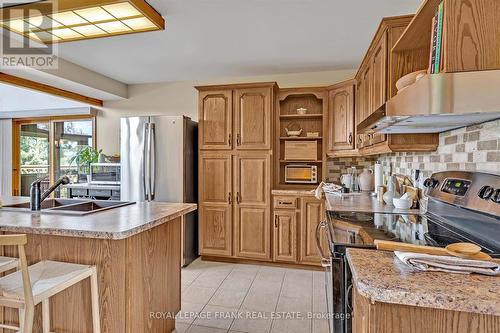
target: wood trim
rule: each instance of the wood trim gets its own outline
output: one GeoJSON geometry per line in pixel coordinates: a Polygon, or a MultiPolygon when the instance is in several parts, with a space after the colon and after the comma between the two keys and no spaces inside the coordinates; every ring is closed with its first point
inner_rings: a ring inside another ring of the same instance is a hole
{"type": "Polygon", "coordinates": [[[260,82],[258,83],[250,83],[228,84],[213,85],[199,86],[195,86],[193,87],[199,91],[225,90],[229,90],[245,88],[263,88],[268,87],[277,88],[278,84],[275,82],[260,82]]]}
{"type": "Polygon", "coordinates": [[[30,124],[44,122],[49,123],[49,163],[50,163],[49,170],[49,183],[53,184],[54,179],[53,178],[54,173],[53,166],[53,144],[50,143],[54,141],[53,135],[54,131],[54,122],[78,120],[83,120],[88,119],[92,121],[93,130],[92,131],[93,138],[92,143],[92,148],[97,148],[97,138],[96,115],[76,115],[74,116],[39,117],[37,118],[27,118],[13,119],[12,124],[12,195],[16,196],[20,195],[20,153],[19,155],[20,147],[20,126],[24,124],[30,124]]]}
{"type": "Polygon", "coordinates": [[[309,265],[287,263],[279,262],[265,261],[255,260],[236,258],[221,257],[211,256],[206,256],[202,255],[201,258],[202,260],[211,261],[232,263],[251,264],[255,264],[263,266],[279,267],[288,268],[292,268],[308,270],[322,271],[325,270],[321,267],[309,265]]]}
{"type": "Polygon", "coordinates": [[[75,101],[80,102],[91,105],[96,106],[103,107],[103,101],[101,100],[89,97],[76,93],[65,90],[51,86],[15,76],[8,74],[0,72],[0,82],[8,84],[19,87],[25,88],[36,91],[45,93],[56,96],[75,101]]]}

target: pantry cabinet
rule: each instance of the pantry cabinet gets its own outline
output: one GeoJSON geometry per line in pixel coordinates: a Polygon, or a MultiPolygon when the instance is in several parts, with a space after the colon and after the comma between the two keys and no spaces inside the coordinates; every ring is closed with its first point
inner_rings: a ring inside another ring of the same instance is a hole
{"type": "Polygon", "coordinates": [[[274,99],[277,87],[275,83],[248,84],[198,87],[199,94],[199,242],[201,255],[212,257],[225,257],[260,260],[271,260],[271,223],[272,145],[271,134],[274,99]]]}
{"type": "Polygon", "coordinates": [[[243,152],[234,157],[234,189],[236,194],[234,203],[235,249],[235,255],[242,258],[261,259],[271,259],[270,236],[270,186],[271,182],[270,155],[256,152],[243,152]]]}
{"type": "Polygon", "coordinates": [[[330,87],[328,91],[328,155],[333,156],[339,153],[352,150],[355,148],[354,136],[355,134],[354,121],[355,117],[354,98],[354,81],[352,80],[330,87]]]}
{"type": "Polygon", "coordinates": [[[241,150],[262,149],[266,150],[271,149],[271,131],[272,89],[268,87],[262,88],[245,88],[234,90],[235,102],[234,108],[235,112],[235,123],[234,127],[236,138],[236,148],[241,150]]]}
{"type": "Polygon", "coordinates": [[[205,152],[200,155],[199,162],[199,244],[201,255],[232,256],[232,200],[233,195],[232,190],[232,157],[230,153],[221,153],[205,152]]]}
{"type": "Polygon", "coordinates": [[[217,90],[200,92],[199,97],[199,145],[200,149],[224,150],[232,150],[232,90],[217,90]]]}

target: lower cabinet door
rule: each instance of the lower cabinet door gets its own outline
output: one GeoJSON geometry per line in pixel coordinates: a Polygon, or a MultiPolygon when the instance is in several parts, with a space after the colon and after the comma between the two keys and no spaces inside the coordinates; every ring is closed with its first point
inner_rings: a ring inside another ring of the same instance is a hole
{"type": "Polygon", "coordinates": [[[270,222],[269,209],[266,207],[249,207],[235,206],[235,216],[234,220],[235,226],[235,253],[236,257],[242,258],[266,260],[270,259],[270,229],[269,220],[270,222]]]}
{"type": "Polygon", "coordinates": [[[199,209],[199,214],[200,252],[202,255],[225,256],[232,256],[232,215],[231,206],[201,205],[199,209]]]}
{"type": "MultiPolygon", "coordinates": [[[[300,247],[300,263],[320,265],[320,258],[317,247],[316,240],[316,227],[325,217],[325,210],[323,201],[312,197],[307,197],[301,199],[301,224],[300,247]]],[[[328,246],[326,238],[322,232],[321,245],[323,249],[328,249],[328,246]]]]}
{"type": "Polygon", "coordinates": [[[296,213],[293,209],[292,211],[275,211],[274,214],[273,242],[274,246],[273,251],[273,260],[283,262],[297,262],[297,234],[296,213]]]}

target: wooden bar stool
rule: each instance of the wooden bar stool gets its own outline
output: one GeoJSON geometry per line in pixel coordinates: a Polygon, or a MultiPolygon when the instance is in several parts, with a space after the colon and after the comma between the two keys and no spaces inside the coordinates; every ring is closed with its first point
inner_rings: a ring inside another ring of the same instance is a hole
{"type": "Polygon", "coordinates": [[[18,258],[14,258],[10,257],[0,256],[0,274],[8,271],[14,269],[18,269],[19,267],[19,262],[18,258]]]}
{"type": "Polygon", "coordinates": [[[18,246],[20,270],[4,277],[0,278],[0,306],[19,309],[19,317],[20,327],[0,323],[0,327],[25,333],[33,333],[34,308],[37,304],[42,303],[43,333],[50,333],[50,297],[80,282],[86,278],[90,278],[91,286],[91,301],[93,328],[93,333],[100,333],[100,321],[97,276],[96,266],[50,261],[42,261],[28,267],[24,246],[27,242],[27,235],[0,235],[0,246],[18,246]]]}

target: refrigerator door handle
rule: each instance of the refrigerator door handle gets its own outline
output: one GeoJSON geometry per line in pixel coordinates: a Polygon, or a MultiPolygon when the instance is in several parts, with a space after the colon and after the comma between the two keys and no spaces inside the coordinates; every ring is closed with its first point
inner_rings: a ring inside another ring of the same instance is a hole
{"type": "Polygon", "coordinates": [[[144,136],[143,157],[143,166],[144,174],[142,178],[143,187],[144,195],[145,200],[148,200],[149,196],[149,185],[147,180],[149,176],[148,175],[149,171],[148,170],[149,168],[148,163],[149,165],[148,159],[149,161],[148,148],[149,128],[149,124],[145,122],[144,127],[144,136]]]}
{"type": "Polygon", "coordinates": [[[153,200],[155,199],[156,176],[156,139],[155,124],[151,122],[149,133],[150,131],[149,147],[150,169],[149,173],[150,173],[149,177],[150,187],[150,199],[153,200]]]}

